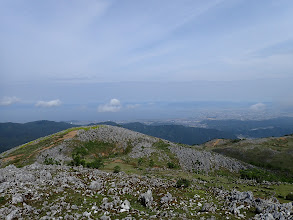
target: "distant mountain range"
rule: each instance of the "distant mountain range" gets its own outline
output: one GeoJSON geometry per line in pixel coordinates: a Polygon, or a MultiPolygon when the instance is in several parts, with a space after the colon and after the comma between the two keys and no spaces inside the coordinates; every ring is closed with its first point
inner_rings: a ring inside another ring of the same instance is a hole
{"type": "Polygon", "coordinates": [[[187,127],[182,125],[147,125],[140,123],[136,122],[134,123],[122,124],[121,126],[130,130],[135,131],[152,136],[165,139],[173,142],[191,145],[197,144],[201,144],[206,142],[217,138],[230,139],[236,139],[236,137],[233,133],[224,131],[220,131],[215,129],[211,129],[191,127],[187,127]]]}
{"type": "Polygon", "coordinates": [[[40,137],[46,136],[75,126],[68,123],[62,122],[47,121],[43,120],[44,121],[38,121],[21,124],[22,123],[0,123],[0,152],[6,151],[11,148],[25,143],[36,139],[40,137]]]}
{"type": "MultiPolygon", "coordinates": [[[[205,120],[201,122],[207,128],[188,127],[180,125],[148,125],[138,122],[122,124],[118,124],[112,121],[97,123],[100,124],[104,124],[126,128],[130,130],[156,137],[165,139],[173,142],[191,145],[201,144],[211,140],[220,138],[227,139],[237,139],[239,136],[251,138],[257,138],[288,135],[293,133],[293,118],[277,118],[275,119],[257,121],[227,120],[205,120]]],[[[77,127],[77,125],[73,125],[65,122],[43,121],[36,121],[22,124],[18,123],[0,123],[0,153],[11,148],[28,142],[44,136],[48,135],[73,127],[77,127]]]]}
{"type": "Polygon", "coordinates": [[[237,136],[241,136],[249,138],[257,138],[270,137],[274,136],[277,137],[287,135],[293,133],[293,117],[282,117],[278,118],[264,120],[244,120],[246,121],[238,120],[205,120],[200,123],[207,125],[207,127],[230,133],[232,133],[237,136]]]}

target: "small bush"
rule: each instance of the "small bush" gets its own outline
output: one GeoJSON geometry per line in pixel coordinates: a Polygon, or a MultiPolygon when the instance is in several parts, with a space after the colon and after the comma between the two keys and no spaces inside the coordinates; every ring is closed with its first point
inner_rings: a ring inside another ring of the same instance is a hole
{"type": "Polygon", "coordinates": [[[293,192],[289,193],[286,197],[287,200],[289,200],[293,201],[293,193],[291,193],[293,192]]]}
{"type": "Polygon", "coordinates": [[[240,170],[241,178],[248,179],[252,179],[258,181],[256,182],[261,182],[265,180],[268,181],[275,181],[288,182],[292,183],[293,182],[293,178],[292,175],[288,174],[284,175],[286,174],[279,172],[277,174],[272,172],[270,172],[263,170],[254,168],[252,169],[240,170]]]}
{"type": "Polygon", "coordinates": [[[154,166],[154,162],[152,158],[149,162],[149,166],[152,167],[154,166]]]}
{"type": "Polygon", "coordinates": [[[79,165],[85,166],[85,160],[81,159],[80,155],[73,154],[72,157],[73,159],[70,163],[71,166],[81,166],[79,165]]]}
{"type": "Polygon", "coordinates": [[[184,178],[179,178],[181,179],[177,180],[176,187],[178,188],[182,187],[186,188],[190,186],[190,181],[189,180],[184,178]]]}
{"type": "Polygon", "coordinates": [[[104,165],[104,164],[102,159],[100,158],[94,158],[96,159],[92,162],[86,164],[87,167],[90,168],[94,168],[98,169],[105,166],[104,165]]]}
{"type": "Polygon", "coordinates": [[[5,198],[4,197],[0,197],[0,204],[4,204],[5,202],[5,198]]]}
{"type": "Polygon", "coordinates": [[[132,151],[133,147],[131,143],[129,142],[128,141],[127,146],[123,153],[126,154],[128,154],[132,151]]]}
{"type": "Polygon", "coordinates": [[[141,166],[142,165],[144,161],[143,158],[139,158],[138,161],[138,166],[141,166]]]}
{"type": "Polygon", "coordinates": [[[174,163],[170,162],[167,163],[168,168],[172,169],[176,168],[176,165],[174,163]]]}
{"type": "Polygon", "coordinates": [[[232,139],[231,142],[233,143],[237,143],[241,141],[241,139],[232,139]]]}
{"type": "Polygon", "coordinates": [[[112,172],[116,173],[119,173],[121,171],[121,167],[117,165],[117,166],[114,167],[114,171],[112,172]]]}
{"type": "Polygon", "coordinates": [[[78,155],[80,155],[84,156],[88,154],[88,150],[84,147],[76,147],[78,148],[74,149],[73,154],[78,155]]]}
{"type": "Polygon", "coordinates": [[[54,164],[58,165],[62,165],[61,164],[59,161],[52,158],[50,158],[46,157],[44,161],[44,164],[47,165],[56,165],[54,164]]]}

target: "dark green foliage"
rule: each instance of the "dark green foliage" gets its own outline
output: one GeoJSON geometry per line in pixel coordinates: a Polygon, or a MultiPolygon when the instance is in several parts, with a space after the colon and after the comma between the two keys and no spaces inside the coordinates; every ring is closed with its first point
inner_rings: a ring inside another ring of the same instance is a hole
{"type": "Polygon", "coordinates": [[[0,205],[5,203],[5,201],[6,201],[4,197],[0,197],[0,205]]]}
{"type": "Polygon", "coordinates": [[[144,161],[143,158],[139,158],[138,161],[138,166],[141,166],[142,165],[144,161]]]}
{"type": "Polygon", "coordinates": [[[232,139],[231,142],[233,143],[237,143],[241,141],[241,139],[232,139]]]}
{"type": "Polygon", "coordinates": [[[147,125],[140,123],[136,122],[134,123],[123,124],[122,127],[148,135],[168,140],[173,142],[187,144],[191,145],[194,144],[201,144],[216,138],[234,139],[238,138],[234,135],[235,131],[231,132],[220,131],[215,129],[211,129],[191,127],[187,127],[180,125],[147,125]]]}
{"type": "Polygon", "coordinates": [[[98,157],[100,158],[95,158],[95,160],[93,162],[87,163],[86,164],[87,167],[90,168],[94,168],[98,169],[105,166],[104,165],[102,158],[98,157]]]}
{"type": "Polygon", "coordinates": [[[129,154],[131,151],[133,147],[130,141],[127,143],[127,146],[125,150],[124,149],[124,154],[129,154]]]}
{"type": "Polygon", "coordinates": [[[154,166],[154,162],[152,158],[149,162],[149,166],[152,167],[154,166]]]}
{"type": "MultiPolygon", "coordinates": [[[[123,127],[131,130],[136,131],[152,136],[165,139],[173,142],[187,144],[191,145],[196,144],[201,144],[213,139],[220,138],[231,139],[236,140],[236,134],[243,134],[244,136],[255,137],[255,138],[262,137],[281,136],[293,133],[293,118],[280,118],[265,120],[246,121],[236,120],[206,120],[201,122],[202,124],[206,124],[210,129],[203,128],[187,127],[180,125],[147,125],[140,123],[130,123],[121,125],[112,122],[98,123],[101,124],[109,124],[115,126],[123,127]],[[274,128],[270,129],[259,129],[255,130],[253,128],[268,127],[271,126],[274,128]]],[[[61,131],[75,126],[64,122],[42,121],[32,122],[23,124],[13,123],[0,123],[0,153],[13,147],[23,144],[41,137],[61,131]]]]}
{"type": "Polygon", "coordinates": [[[179,178],[181,179],[177,180],[176,187],[178,188],[182,187],[186,188],[190,186],[190,181],[189,180],[184,178],[179,178]]]}
{"type": "Polygon", "coordinates": [[[271,139],[261,143],[255,144],[252,148],[249,143],[242,142],[239,144],[235,144],[219,146],[216,148],[212,149],[212,151],[222,154],[226,156],[232,157],[245,162],[261,168],[267,169],[281,176],[293,177],[293,162],[292,164],[293,156],[292,152],[293,146],[293,139],[289,138],[285,139],[277,138],[275,139],[271,139]]]}
{"type": "Polygon", "coordinates": [[[79,165],[85,166],[89,168],[95,168],[97,169],[105,166],[104,165],[102,158],[98,157],[100,158],[95,158],[94,161],[86,163],[86,161],[78,154],[72,154],[72,159],[73,159],[69,164],[69,165],[74,166],[81,166],[79,165]]]}
{"type": "Polygon", "coordinates": [[[117,156],[122,153],[115,152],[115,144],[100,141],[96,140],[97,141],[91,141],[84,143],[83,142],[83,146],[76,147],[73,151],[72,155],[72,159],[73,159],[70,163],[70,165],[75,166],[80,166],[78,165],[86,166],[90,168],[100,168],[104,166],[103,159],[104,158],[116,157],[117,156]],[[86,163],[85,159],[86,160],[91,160],[91,159],[93,155],[99,155],[98,159],[95,157],[94,161],[86,163]]]}
{"type": "Polygon", "coordinates": [[[98,155],[103,153],[107,155],[106,157],[115,157],[119,154],[117,152],[113,152],[113,151],[115,148],[116,147],[115,144],[96,140],[97,141],[91,141],[84,143],[84,147],[85,151],[84,151],[83,155],[98,154],[98,155]]]}
{"type": "Polygon", "coordinates": [[[177,167],[174,163],[170,162],[167,163],[168,168],[173,169],[177,167]]]}
{"type": "Polygon", "coordinates": [[[73,159],[70,163],[71,166],[81,166],[79,165],[85,166],[85,160],[81,158],[82,157],[78,154],[73,154],[72,157],[73,159]]]}
{"type": "Polygon", "coordinates": [[[169,144],[166,143],[161,140],[159,140],[159,141],[154,143],[153,146],[159,149],[164,150],[168,150],[169,144]]]}
{"type": "Polygon", "coordinates": [[[293,201],[293,193],[291,193],[293,192],[289,193],[286,197],[287,200],[289,200],[293,201]]]}
{"type": "Polygon", "coordinates": [[[52,158],[50,158],[46,157],[44,161],[44,164],[47,165],[61,165],[61,163],[59,161],[52,158]]]}
{"type": "Polygon", "coordinates": [[[278,182],[276,181],[287,182],[293,182],[293,180],[292,176],[285,176],[279,173],[277,175],[273,173],[259,169],[254,168],[252,169],[241,170],[240,172],[241,178],[248,179],[253,179],[257,181],[257,182],[261,182],[265,180],[268,181],[273,181],[278,182]]]}
{"type": "Polygon", "coordinates": [[[114,167],[114,171],[112,172],[116,173],[119,173],[121,171],[121,167],[117,165],[117,166],[114,167]]]}
{"type": "Polygon", "coordinates": [[[78,147],[74,149],[73,152],[74,155],[80,155],[84,156],[88,154],[88,149],[87,149],[84,147],[78,147]]]}

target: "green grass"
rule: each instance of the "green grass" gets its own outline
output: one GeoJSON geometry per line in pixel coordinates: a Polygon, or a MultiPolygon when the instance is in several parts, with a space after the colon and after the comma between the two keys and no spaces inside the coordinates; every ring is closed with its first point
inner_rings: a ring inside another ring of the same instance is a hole
{"type": "Polygon", "coordinates": [[[67,129],[56,134],[65,135],[69,133],[72,131],[76,131],[81,130],[87,131],[93,129],[97,129],[102,127],[105,125],[98,125],[94,126],[89,126],[75,127],[67,129]]]}
{"type": "Polygon", "coordinates": [[[154,143],[153,146],[153,147],[163,150],[170,150],[168,148],[170,145],[161,140],[159,140],[159,141],[154,143]]]}
{"type": "MultiPolygon", "coordinates": [[[[204,149],[216,152],[227,156],[232,157],[251,164],[272,171],[272,175],[279,177],[279,179],[275,179],[275,181],[282,181],[293,182],[293,137],[288,135],[287,137],[277,138],[269,138],[265,141],[259,142],[256,139],[255,144],[251,140],[247,140],[236,142],[230,141],[223,144],[215,147],[205,147],[204,149]]],[[[268,180],[273,178],[269,177],[268,180]]]]}
{"type": "Polygon", "coordinates": [[[106,162],[104,167],[100,169],[102,170],[110,172],[113,172],[115,167],[118,166],[122,169],[120,170],[128,174],[140,174],[140,176],[143,172],[143,171],[139,169],[134,167],[133,165],[124,163],[125,162],[114,162],[110,161],[112,162],[106,162]]]}

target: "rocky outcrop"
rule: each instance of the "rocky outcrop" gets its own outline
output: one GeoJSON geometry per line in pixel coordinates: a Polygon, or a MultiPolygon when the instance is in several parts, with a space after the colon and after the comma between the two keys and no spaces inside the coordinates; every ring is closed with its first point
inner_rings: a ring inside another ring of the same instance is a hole
{"type": "Polygon", "coordinates": [[[224,168],[229,170],[233,172],[237,172],[242,169],[246,169],[248,166],[237,160],[223,156],[219,154],[209,152],[201,150],[185,147],[172,144],[169,148],[171,152],[175,154],[179,160],[180,164],[185,170],[192,171],[202,170],[203,171],[208,172],[212,170],[217,170],[221,168],[224,168]]]}
{"type": "MultiPolygon", "coordinates": [[[[128,155],[133,158],[150,157],[156,153],[161,160],[170,161],[169,156],[164,152],[163,152],[152,145],[160,140],[160,139],[122,128],[107,125],[103,125],[96,128],[85,130],[79,130],[78,135],[78,139],[82,141],[89,141],[98,140],[106,142],[115,143],[122,148],[126,149],[128,144],[131,144],[132,150],[128,155]]],[[[213,170],[224,168],[234,172],[237,172],[242,169],[246,169],[248,165],[243,164],[235,159],[229,158],[219,154],[206,151],[185,146],[181,146],[170,142],[165,140],[162,141],[166,144],[169,145],[169,149],[178,159],[182,168],[186,170],[191,171],[198,170],[207,172],[213,170]]]]}
{"type": "Polygon", "coordinates": [[[152,195],[152,191],[150,190],[148,190],[148,191],[140,195],[138,199],[141,203],[143,206],[148,207],[148,208],[152,206],[153,199],[152,195]]]}
{"type": "Polygon", "coordinates": [[[204,186],[206,182],[199,179],[193,179],[192,184],[188,189],[182,188],[176,188],[176,183],[171,179],[166,179],[135,175],[137,174],[128,175],[122,172],[115,174],[93,169],[89,169],[81,167],[70,167],[59,165],[43,165],[36,163],[22,168],[16,168],[13,164],[0,170],[0,219],[61,219],[61,217],[65,219],[222,219],[218,216],[227,216],[247,219],[246,213],[255,209],[253,219],[292,219],[292,203],[281,203],[275,198],[264,199],[256,198],[251,191],[242,192],[235,190],[225,190],[215,187],[204,186]],[[201,195],[194,193],[199,191],[201,195]]]}
{"type": "Polygon", "coordinates": [[[130,130],[118,127],[106,125],[102,125],[96,128],[84,130],[82,129],[78,131],[78,135],[77,139],[84,142],[97,140],[105,142],[114,143],[118,144],[121,148],[126,149],[128,144],[132,144],[134,146],[141,144],[142,145],[146,145],[150,143],[154,143],[157,139],[158,138],[151,137],[137,132],[131,131],[130,130]]]}

